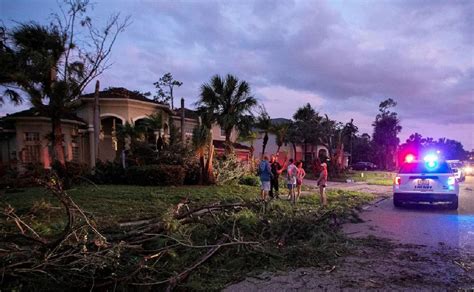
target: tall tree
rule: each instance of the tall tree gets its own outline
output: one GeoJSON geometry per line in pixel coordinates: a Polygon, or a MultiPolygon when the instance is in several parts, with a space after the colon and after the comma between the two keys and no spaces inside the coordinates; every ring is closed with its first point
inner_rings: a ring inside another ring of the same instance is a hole
{"type": "Polygon", "coordinates": [[[212,135],[210,129],[206,125],[202,124],[193,129],[192,144],[199,158],[200,170],[199,184],[203,184],[204,182],[208,183],[208,173],[206,170],[206,164],[205,157],[206,151],[211,146],[209,145],[212,140],[212,135]]]}
{"type": "Polygon", "coordinates": [[[157,93],[154,98],[156,101],[160,101],[169,104],[171,101],[171,108],[174,109],[174,95],[173,91],[175,87],[180,87],[183,83],[177,80],[175,80],[170,72],[164,74],[157,82],[153,83],[157,90],[157,93]]]}
{"type": "Polygon", "coordinates": [[[271,130],[272,125],[270,116],[263,105],[261,105],[259,114],[257,118],[256,126],[258,127],[261,132],[262,130],[264,134],[262,146],[261,158],[262,160],[265,154],[265,150],[268,143],[268,138],[269,140],[268,134],[271,130]]]}
{"type": "Polygon", "coordinates": [[[373,137],[373,141],[378,161],[378,165],[384,169],[390,169],[394,167],[395,152],[399,143],[399,139],[397,136],[400,132],[402,128],[397,113],[390,110],[398,104],[393,99],[389,98],[389,99],[382,101],[379,106],[379,111],[373,124],[374,130],[373,137]]]}
{"type": "Polygon", "coordinates": [[[403,162],[405,158],[408,154],[412,154],[419,159],[421,159],[420,155],[427,152],[439,152],[439,155],[445,159],[452,160],[463,160],[467,158],[467,153],[464,149],[462,143],[458,142],[458,141],[445,138],[439,138],[438,140],[428,137],[423,137],[420,133],[415,133],[410,135],[408,139],[404,143],[400,145],[399,150],[399,162],[403,162]]]}
{"type": "Polygon", "coordinates": [[[309,102],[305,106],[298,108],[293,116],[294,122],[292,126],[291,137],[299,144],[303,145],[304,152],[303,155],[303,159],[305,159],[305,156],[308,151],[307,150],[308,145],[317,144],[320,139],[321,129],[321,125],[322,117],[318,113],[311,105],[309,102]]]}
{"type": "Polygon", "coordinates": [[[225,133],[226,151],[228,153],[233,151],[231,136],[233,130],[236,129],[243,132],[248,130],[254,121],[252,110],[256,106],[257,101],[251,94],[250,86],[246,81],[242,81],[232,75],[228,74],[225,78],[216,75],[212,77],[209,83],[206,83],[201,86],[200,98],[197,103],[198,108],[198,112],[207,114],[213,123],[217,123],[225,133]]]}
{"type": "Polygon", "coordinates": [[[279,153],[281,148],[286,141],[288,141],[288,132],[291,124],[289,123],[279,123],[281,124],[276,124],[272,125],[271,132],[276,135],[275,136],[275,143],[276,143],[278,147],[277,149],[277,153],[279,153]]]}
{"type": "Polygon", "coordinates": [[[1,44],[9,49],[2,49],[0,59],[8,64],[2,68],[0,76],[1,85],[7,89],[6,93],[11,97],[18,96],[25,92],[35,109],[41,113],[51,118],[53,147],[54,145],[53,158],[65,165],[61,119],[73,109],[76,100],[90,82],[104,72],[110,66],[109,61],[112,48],[119,34],[124,31],[129,22],[128,16],[123,22],[118,14],[112,15],[103,29],[99,30],[92,25],[92,20],[86,13],[89,6],[89,0],[66,0],[66,7],[60,6],[61,13],[54,16],[55,20],[49,27],[33,23],[21,24],[12,31],[7,40],[1,44]]]}
{"type": "Polygon", "coordinates": [[[352,163],[360,162],[364,161],[365,162],[375,162],[372,148],[371,137],[366,133],[361,134],[363,135],[356,135],[353,139],[353,143],[352,159],[352,163]]]}
{"type": "Polygon", "coordinates": [[[354,120],[352,119],[351,118],[350,122],[346,123],[343,129],[343,144],[346,149],[349,149],[350,157],[350,163],[352,163],[353,147],[353,142],[355,138],[355,136],[358,131],[358,127],[354,124],[354,120]]]}

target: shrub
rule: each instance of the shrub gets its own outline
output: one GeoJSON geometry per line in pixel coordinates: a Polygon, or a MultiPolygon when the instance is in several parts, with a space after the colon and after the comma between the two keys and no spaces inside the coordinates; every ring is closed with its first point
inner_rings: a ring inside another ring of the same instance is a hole
{"type": "Polygon", "coordinates": [[[135,160],[136,164],[139,165],[148,165],[156,163],[157,154],[155,151],[152,147],[146,143],[139,143],[134,147],[132,155],[128,158],[135,160]]]}
{"type": "Polygon", "coordinates": [[[239,184],[251,186],[259,186],[259,179],[257,176],[247,175],[243,175],[239,180],[239,184]]]}
{"type": "Polygon", "coordinates": [[[70,188],[73,184],[77,184],[83,182],[83,178],[88,175],[89,169],[87,165],[74,162],[66,162],[64,166],[59,163],[59,161],[55,161],[52,165],[52,169],[57,173],[58,177],[62,179],[65,188],[70,188]]]}
{"type": "Polygon", "coordinates": [[[43,178],[46,176],[49,171],[45,169],[41,164],[24,164],[24,170],[20,172],[14,169],[7,169],[5,173],[0,180],[0,188],[11,189],[21,188],[28,187],[37,186],[36,179],[43,178]]]}
{"type": "Polygon", "coordinates": [[[107,161],[106,162],[98,161],[94,170],[94,174],[91,178],[91,180],[98,184],[126,184],[126,176],[125,171],[120,163],[107,161]]]}
{"type": "Polygon", "coordinates": [[[127,177],[127,183],[135,185],[157,185],[162,186],[179,185],[183,185],[185,177],[185,170],[182,166],[174,165],[146,165],[144,166],[134,166],[129,168],[126,173],[127,177]]]}
{"type": "Polygon", "coordinates": [[[199,162],[197,159],[193,159],[184,165],[185,173],[184,185],[195,185],[199,183],[199,179],[201,174],[201,170],[199,162]]]}

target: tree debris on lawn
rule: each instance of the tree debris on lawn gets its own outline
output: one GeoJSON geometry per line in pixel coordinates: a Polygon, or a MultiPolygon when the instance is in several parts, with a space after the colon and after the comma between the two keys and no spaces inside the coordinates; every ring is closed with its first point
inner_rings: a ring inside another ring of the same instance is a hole
{"type": "Polygon", "coordinates": [[[353,219],[354,213],[350,211],[363,201],[348,198],[331,209],[322,209],[312,201],[303,201],[297,208],[281,200],[267,203],[258,200],[230,202],[226,201],[203,205],[194,205],[186,199],[155,218],[133,222],[124,222],[112,228],[100,228],[92,217],[79,207],[63,188],[60,180],[53,176],[49,180],[40,182],[61,204],[66,218],[63,230],[54,236],[44,236],[28,223],[28,215],[18,215],[12,207],[6,204],[2,214],[4,222],[11,225],[11,232],[1,235],[0,250],[0,272],[2,276],[0,284],[7,289],[21,288],[32,291],[75,289],[137,289],[144,286],[152,289],[167,290],[213,290],[222,288],[226,282],[234,281],[250,272],[280,269],[289,266],[330,266],[329,273],[336,269],[332,261],[345,252],[346,245],[345,238],[339,233],[339,225],[345,220],[353,219]],[[206,279],[205,286],[201,279],[206,279]]]}

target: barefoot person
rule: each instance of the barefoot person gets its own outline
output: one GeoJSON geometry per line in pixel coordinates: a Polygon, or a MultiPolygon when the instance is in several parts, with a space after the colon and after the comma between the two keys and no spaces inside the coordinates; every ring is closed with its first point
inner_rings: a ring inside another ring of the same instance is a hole
{"type": "Polygon", "coordinates": [[[261,197],[263,201],[266,201],[267,196],[269,191],[270,191],[270,183],[272,174],[271,173],[271,167],[267,156],[264,156],[263,160],[260,162],[259,167],[259,174],[261,182],[261,197]]]}
{"type": "Polygon", "coordinates": [[[297,169],[294,163],[294,159],[289,159],[289,164],[287,168],[287,185],[289,192],[288,198],[293,204],[296,203],[295,198],[296,178],[297,173],[297,169]]]}
{"type": "Polygon", "coordinates": [[[323,207],[326,207],[327,205],[327,199],[326,195],[325,190],[327,184],[328,174],[327,169],[327,165],[326,163],[322,163],[321,166],[321,172],[319,177],[317,181],[317,185],[319,186],[320,192],[320,202],[323,207]]]}
{"type": "Polygon", "coordinates": [[[272,176],[270,183],[270,189],[269,196],[272,198],[279,198],[279,175],[283,172],[285,163],[287,161],[285,161],[282,166],[278,161],[277,156],[278,154],[271,156],[271,161],[270,159],[272,176]]]}
{"type": "Polygon", "coordinates": [[[306,174],[304,169],[303,167],[303,163],[302,161],[298,161],[296,165],[297,167],[296,187],[296,200],[299,200],[301,193],[302,183],[304,178],[306,174]]]}

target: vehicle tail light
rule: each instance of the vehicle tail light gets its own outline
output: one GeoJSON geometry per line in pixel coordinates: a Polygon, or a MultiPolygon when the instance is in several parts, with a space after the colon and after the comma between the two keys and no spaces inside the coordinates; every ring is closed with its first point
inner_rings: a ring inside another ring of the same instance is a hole
{"type": "Polygon", "coordinates": [[[451,177],[448,177],[448,185],[455,185],[455,180],[457,179],[453,176],[449,176],[451,177]]]}
{"type": "Polygon", "coordinates": [[[400,185],[401,181],[401,177],[397,176],[398,177],[395,177],[394,181],[395,185],[400,185]]]}

